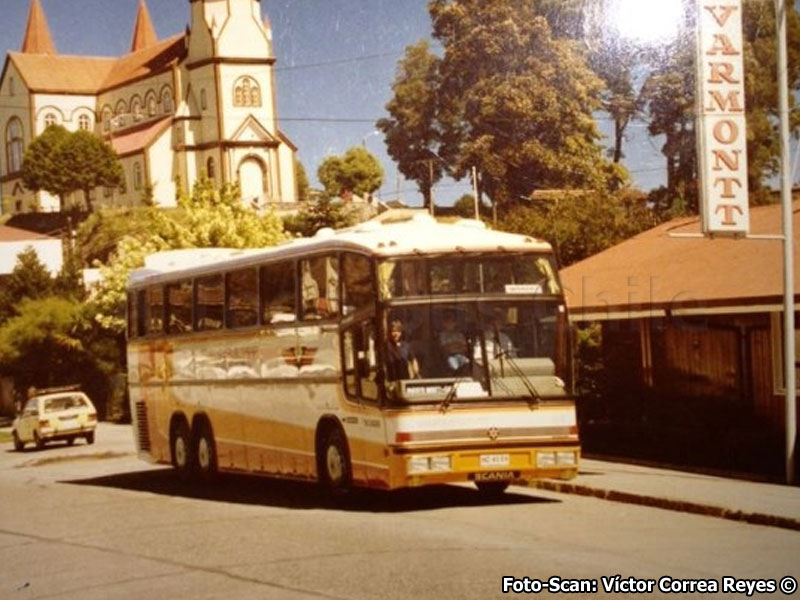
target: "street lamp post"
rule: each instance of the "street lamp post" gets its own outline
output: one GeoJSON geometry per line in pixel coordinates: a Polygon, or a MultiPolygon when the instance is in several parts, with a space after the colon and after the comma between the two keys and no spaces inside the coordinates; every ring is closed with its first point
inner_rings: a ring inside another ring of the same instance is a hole
{"type": "Polygon", "coordinates": [[[786,439],[785,474],[787,483],[793,483],[795,479],[796,425],[797,425],[796,400],[794,289],[793,218],[791,190],[792,185],[791,176],[792,169],[790,153],[789,116],[789,101],[786,36],[787,0],[775,0],[776,16],[780,127],[781,153],[781,195],[783,230],[784,312],[784,357],[785,397],[785,421],[786,439]]]}

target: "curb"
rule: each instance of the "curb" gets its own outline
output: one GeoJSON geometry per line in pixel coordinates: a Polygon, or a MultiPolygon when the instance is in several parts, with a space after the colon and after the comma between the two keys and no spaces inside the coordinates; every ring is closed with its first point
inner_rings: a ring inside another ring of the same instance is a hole
{"type": "Polygon", "coordinates": [[[611,501],[657,508],[719,518],[736,521],[791,530],[800,531],[800,520],[761,513],[740,511],[717,506],[632,493],[548,480],[531,481],[529,487],[560,493],[592,497],[611,501]]]}

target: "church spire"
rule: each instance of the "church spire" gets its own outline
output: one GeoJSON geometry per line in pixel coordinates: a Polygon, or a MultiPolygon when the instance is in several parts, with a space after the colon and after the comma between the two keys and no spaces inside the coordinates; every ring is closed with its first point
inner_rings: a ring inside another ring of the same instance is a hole
{"type": "Polygon", "coordinates": [[[52,39],[45,15],[39,0],[32,0],[30,6],[28,21],[24,39],[21,50],[23,53],[36,54],[56,54],[56,50],[54,45],[52,39]]]}
{"type": "Polygon", "coordinates": [[[131,46],[131,53],[136,52],[154,45],[158,42],[158,40],[145,0],[140,0],[136,22],[134,28],[131,46]]]}

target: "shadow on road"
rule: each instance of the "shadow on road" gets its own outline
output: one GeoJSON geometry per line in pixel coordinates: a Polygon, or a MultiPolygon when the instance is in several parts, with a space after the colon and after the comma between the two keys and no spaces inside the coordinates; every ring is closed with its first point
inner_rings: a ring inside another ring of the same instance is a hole
{"type": "Polygon", "coordinates": [[[330,509],[359,512],[390,513],[420,511],[463,506],[471,507],[480,506],[549,503],[559,502],[546,498],[517,494],[512,490],[500,496],[487,496],[472,488],[452,485],[441,485],[392,491],[368,490],[357,489],[345,497],[332,499],[313,483],[297,482],[247,475],[221,474],[211,482],[185,481],[180,479],[172,469],[163,469],[125,473],[95,478],[61,481],[68,484],[107,487],[203,500],[241,504],[279,507],[304,510],[311,509],[330,509]]]}

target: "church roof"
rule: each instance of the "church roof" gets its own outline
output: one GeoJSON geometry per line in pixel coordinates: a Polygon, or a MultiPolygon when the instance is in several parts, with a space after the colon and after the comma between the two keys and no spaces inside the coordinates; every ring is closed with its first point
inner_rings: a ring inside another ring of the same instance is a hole
{"type": "Polygon", "coordinates": [[[147,6],[144,0],[140,0],[137,16],[134,29],[130,52],[133,53],[148,48],[157,44],[158,40],[147,6]]]}
{"type": "Polygon", "coordinates": [[[0,225],[0,242],[11,242],[59,239],[47,235],[17,228],[5,225],[0,225]]]}
{"type": "Polygon", "coordinates": [[[21,51],[30,54],[48,54],[52,55],[56,54],[56,50],[46,19],[45,15],[39,0],[32,0],[30,7],[28,21],[21,51]]]}
{"type": "Polygon", "coordinates": [[[170,127],[173,119],[169,116],[145,126],[112,138],[111,145],[119,156],[126,156],[148,148],[165,131],[170,127]]]}
{"type": "Polygon", "coordinates": [[[145,49],[119,58],[85,57],[44,54],[9,53],[9,59],[16,66],[29,91],[41,93],[53,93],[94,94],[123,85],[134,80],[154,75],[165,70],[185,56],[184,35],[174,36],[145,49]]]}

